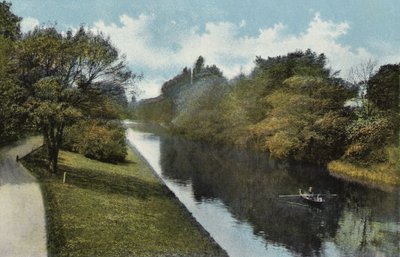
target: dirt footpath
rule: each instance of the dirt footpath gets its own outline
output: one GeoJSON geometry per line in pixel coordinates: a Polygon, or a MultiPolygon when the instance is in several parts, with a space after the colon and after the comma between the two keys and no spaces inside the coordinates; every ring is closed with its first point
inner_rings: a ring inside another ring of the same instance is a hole
{"type": "Polygon", "coordinates": [[[19,163],[15,160],[17,155],[21,158],[42,144],[42,137],[33,137],[0,149],[0,255],[3,257],[38,257],[47,256],[45,216],[42,194],[39,186],[34,177],[19,163]]]}

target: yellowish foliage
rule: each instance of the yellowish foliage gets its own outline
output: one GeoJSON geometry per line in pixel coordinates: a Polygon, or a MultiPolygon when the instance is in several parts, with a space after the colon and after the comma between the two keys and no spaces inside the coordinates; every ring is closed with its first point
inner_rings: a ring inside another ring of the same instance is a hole
{"type": "Polygon", "coordinates": [[[384,184],[394,186],[400,186],[400,148],[389,147],[385,149],[388,156],[388,161],[383,163],[369,165],[367,166],[362,166],[347,162],[343,160],[332,161],[328,164],[328,168],[330,172],[339,176],[343,176],[357,180],[365,182],[370,182],[378,184],[384,184]]]}

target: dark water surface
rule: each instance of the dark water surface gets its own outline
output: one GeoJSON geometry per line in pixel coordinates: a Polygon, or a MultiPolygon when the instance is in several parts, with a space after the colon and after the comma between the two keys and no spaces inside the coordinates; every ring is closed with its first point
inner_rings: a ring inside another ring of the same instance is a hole
{"type": "Polygon", "coordinates": [[[386,191],[370,188],[333,177],[321,168],[281,163],[257,153],[218,147],[170,136],[142,125],[132,123],[127,131],[127,139],[133,144],[197,220],[211,235],[230,256],[244,257],[251,256],[399,256],[400,229],[399,190],[386,191]],[[280,198],[279,195],[296,194],[300,188],[306,189],[312,185],[315,191],[337,193],[338,197],[328,199],[323,209],[311,207],[301,201],[298,197],[280,198]]]}

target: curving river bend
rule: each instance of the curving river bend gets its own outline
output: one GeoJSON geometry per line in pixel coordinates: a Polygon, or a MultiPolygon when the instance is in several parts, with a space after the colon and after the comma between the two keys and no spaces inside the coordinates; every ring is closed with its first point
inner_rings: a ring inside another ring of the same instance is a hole
{"type": "Polygon", "coordinates": [[[170,189],[223,249],[232,257],[275,256],[400,256],[400,233],[399,190],[384,191],[363,186],[332,177],[324,170],[320,168],[285,164],[256,153],[217,147],[170,136],[153,127],[135,123],[127,123],[127,139],[142,155],[170,189]],[[323,209],[316,209],[306,205],[297,198],[279,198],[278,195],[295,194],[299,188],[308,188],[311,184],[316,191],[337,193],[338,197],[329,199],[323,209]]]}

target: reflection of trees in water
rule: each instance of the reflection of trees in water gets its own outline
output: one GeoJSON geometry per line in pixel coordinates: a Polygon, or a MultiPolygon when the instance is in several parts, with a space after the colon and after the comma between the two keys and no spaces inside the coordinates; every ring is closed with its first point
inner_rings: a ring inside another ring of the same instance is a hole
{"type": "MultiPolygon", "coordinates": [[[[327,240],[331,241],[335,239],[339,246],[357,253],[357,243],[350,240],[342,240],[341,232],[346,231],[343,221],[347,216],[342,217],[344,210],[354,214],[357,222],[365,221],[365,234],[371,234],[367,227],[371,219],[392,220],[399,221],[396,206],[398,206],[395,195],[369,189],[333,178],[319,168],[305,167],[298,165],[289,165],[276,162],[262,155],[243,151],[216,147],[184,140],[166,137],[161,139],[161,163],[164,175],[181,183],[191,182],[196,200],[219,198],[223,201],[238,220],[248,221],[252,224],[255,234],[262,234],[266,240],[283,246],[304,256],[320,256],[323,242],[327,240]],[[338,198],[333,200],[322,210],[316,210],[309,207],[300,205],[299,199],[283,200],[278,198],[278,194],[296,194],[299,188],[307,188],[311,185],[318,191],[328,191],[341,194],[338,198]],[[361,208],[368,208],[370,214],[366,220],[357,210],[361,208]],[[349,248],[345,243],[355,246],[349,248]]],[[[376,241],[364,240],[361,244],[364,249],[372,249],[372,243],[376,241]]],[[[386,243],[380,246],[386,247],[386,243]]]]}
{"type": "Polygon", "coordinates": [[[355,211],[344,211],[340,223],[340,228],[334,240],[339,245],[344,256],[361,256],[365,257],[374,256],[400,256],[399,235],[400,224],[393,222],[381,222],[374,219],[370,208],[360,208],[355,211]]]}

